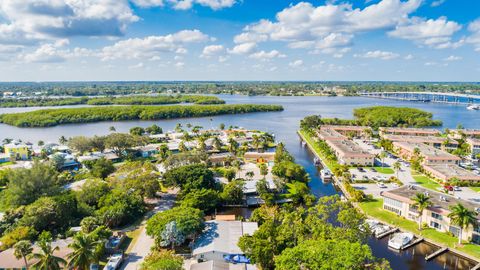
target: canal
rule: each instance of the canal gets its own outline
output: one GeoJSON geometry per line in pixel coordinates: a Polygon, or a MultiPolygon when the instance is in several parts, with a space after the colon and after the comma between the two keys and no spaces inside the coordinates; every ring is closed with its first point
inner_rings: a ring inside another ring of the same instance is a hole
{"type": "MultiPolygon", "coordinates": [[[[315,114],[327,117],[351,118],[353,109],[359,107],[379,105],[399,106],[419,108],[431,112],[435,118],[442,120],[444,124],[443,128],[454,128],[460,123],[466,128],[480,128],[480,112],[467,110],[465,106],[433,103],[423,103],[385,100],[357,97],[289,97],[241,96],[219,95],[228,103],[280,104],[284,106],[285,110],[280,112],[259,113],[173,120],[147,121],[106,122],[83,124],[64,125],[55,127],[26,129],[0,124],[0,140],[4,138],[13,138],[36,143],[39,139],[48,142],[56,142],[60,136],[70,137],[82,135],[89,136],[107,134],[110,126],[114,126],[118,132],[127,132],[131,127],[138,126],[146,127],[156,123],[165,130],[172,130],[177,123],[199,125],[205,128],[218,127],[220,123],[252,129],[263,130],[274,134],[278,142],[284,142],[290,153],[295,157],[297,162],[305,167],[311,178],[310,186],[315,196],[326,196],[339,193],[331,183],[323,183],[320,178],[319,172],[313,163],[313,154],[307,148],[302,146],[296,132],[299,127],[299,123],[305,116],[315,114]]],[[[387,259],[394,270],[418,270],[455,269],[462,270],[471,268],[473,263],[458,257],[449,252],[442,255],[429,262],[424,261],[425,255],[432,252],[433,247],[425,243],[421,243],[405,251],[399,252],[388,249],[386,239],[372,239],[368,242],[375,256],[387,259]]],[[[0,113],[16,112],[38,109],[36,108],[0,108],[0,113]]],[[[243,215],[248,215],[248,211],[243,210],[243,215]]]]}

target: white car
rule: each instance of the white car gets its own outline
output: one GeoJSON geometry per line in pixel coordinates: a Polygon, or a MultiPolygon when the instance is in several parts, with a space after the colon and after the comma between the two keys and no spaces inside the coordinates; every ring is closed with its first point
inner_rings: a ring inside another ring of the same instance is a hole
{"type": "Polygon", "coordinates": [[[384,183],[378,182],[377,181],[377,186],[381,188],[387,188],[387,187],[384,183]]]}

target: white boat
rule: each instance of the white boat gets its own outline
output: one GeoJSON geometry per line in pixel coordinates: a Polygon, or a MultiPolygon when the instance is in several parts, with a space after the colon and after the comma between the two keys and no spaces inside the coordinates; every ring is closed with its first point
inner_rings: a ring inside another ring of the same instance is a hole
{"type": "Polygon", "coordinates": [[[320,171],[321,177],[323,180],[332,179],[332,173],[327,169],[325,168],[320,171]]]}
{"type": "Polygon", "coordinates": [[[390,230],[390,227],[387,225],[380,224],[376,226],[372,229],[372,231],[376,238],[377,237],[386,232],[390,230]]]}
{"type": "Polygon", "coordinates": [[[471,110],[480,110],[480,104],[472,104],[466,107],[468,108],[466,109],[471,110]]]}
{"type": "Polygon", "coordinates": [[[366,227],[368,227],[370,231],[374,232],[373,231],[376,227],[380,225],[380,224],[377,220],[371,219],[366,219],[363,225],[361,225],[360,229],[361,231],[365,231],[366,227]]]}
{"type": "Polygon", "coordinates": [[[412,241],[414,237],[414,235],[410,233],[395,233],[392,237],[388,242],[388,246],[391,248],[399,250],[401,249],[412,241]]]}
{"type": "Polygon", "coordinates": [[[109,270],[114,270],[119,269],[121,264],[123,260],[123,254],[119,253],[115,253],[117,254],[112,255],[106,265],[104,269],[109,270]]]}

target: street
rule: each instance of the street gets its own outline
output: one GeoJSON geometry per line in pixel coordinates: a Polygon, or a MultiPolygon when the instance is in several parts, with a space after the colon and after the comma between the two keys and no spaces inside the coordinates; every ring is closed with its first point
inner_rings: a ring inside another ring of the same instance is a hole
{"type": "Polygon", "coordinates": [[[146,214],[146,218],[142,222],[140,226],[142,227],[140,234],[134,245],[131,250],[127,255],[120,269],[127,270],[135,270],[139,269],[141,264],[146,256],[150,253],[150,249],[154,246],[154,239],[146,234],[146,222],[148,218],[159,212],[161,212],[172,208],[175,202],[176,194],[172,192],[173,193],[162,193],[159,201],[157,206],[153,210],[146,214]]]}

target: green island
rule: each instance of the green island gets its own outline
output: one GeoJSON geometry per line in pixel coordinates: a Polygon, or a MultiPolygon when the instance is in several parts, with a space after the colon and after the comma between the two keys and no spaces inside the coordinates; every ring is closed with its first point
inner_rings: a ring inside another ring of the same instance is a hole
{"type": "Polygon", "coordinates": [[[192,117],[200,117],[229,114],[237,114],[259,112],[281,111],[284,107],[277,105],[239,104],[237,105],[203,105],[181,106],[130,106],[126,107],[122,106],[92,107],[59,109],[50,109],[19,113],[6,114],[0,115],[0,122],[19,127],[43,127],[74,123],[85,123],[105,121],[145,120],[151,120],[170,119],[192,117]]]}
{"type": "Polygon", "coordinates": [[[343,125],[366,126],[371,127],[375,129],[381,127],[416,127],[439,126],[443,125],[441,120],[433,120],[433,115],[430,113],[419,109],[404,107],[372,106],[374,107],[355,108],[353,112],[354,119],[323,118],[319,119],[322,121],[318,124],[333,125],[343,125]]]}
{"type": "Polygon", "coordinates": [[[53,98],[49,97],[43,98],[26,98],[22,99],[0,98],[0,107],[33,107],[56,106],[79,105],[157,105],[170,104],[191,103],[199,105],[214,104],[224,104],[225,101],[214,96],[192,95],[166,95],[152,96],[141,95],[137,96],[121,96],[117,97],[113,96],[101,97],[80,97],[58,98],[53,98]]]}

